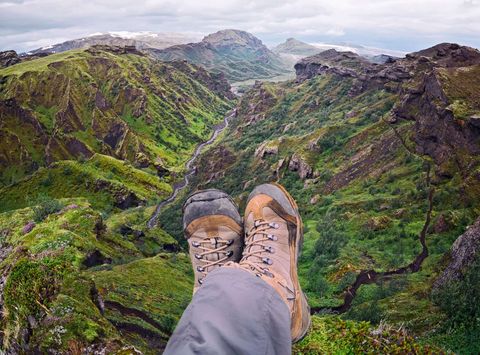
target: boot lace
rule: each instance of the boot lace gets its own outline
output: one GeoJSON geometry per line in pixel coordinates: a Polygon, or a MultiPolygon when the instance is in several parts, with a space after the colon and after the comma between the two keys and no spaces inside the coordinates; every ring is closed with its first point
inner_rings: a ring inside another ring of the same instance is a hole
{"type": "Polygon", "coordinates": [[[192,241],[192,246],[202,251],[194,254],[195,258],[203,264],[196,267],[197,271],[201,273],[203,277],[199,277],[198,280],[199,284],[202,284],[204,279],[209,271],[214,267],[217,266],[219,267],[224,265],[227,260],[233,255],[233,251],[229,250],[226,250],[229,246],[233,244],[234,240],[226,240],[219,237],[208,237],[198,241],[192,241]],[[208,256],[216,253],[220,254],[219,256],[218,260],[208,260],[208,256]],[[220,257],[221,253],[224,257],[220,257]]]}
{"type": "Polygon", "coordinates": [[[265,245],[265,242],[270,241],[275,241],[279,238],[269,232],[272,229],[278,229],[279,227],[278,223],[274,222],[268,222],[260,219],[254,221],[254,224],[246,234],[244,251],[242,260],[240,264],[243,266],[247,266],[259,276],[266,275],[273,278],[274,276],[265,265],[273,265],[273,260],[268,257],[268,253],[274,253],[275,251],[271,246],[265,245]],[[259,248],[255,248],[256,245],[259,248]]]}

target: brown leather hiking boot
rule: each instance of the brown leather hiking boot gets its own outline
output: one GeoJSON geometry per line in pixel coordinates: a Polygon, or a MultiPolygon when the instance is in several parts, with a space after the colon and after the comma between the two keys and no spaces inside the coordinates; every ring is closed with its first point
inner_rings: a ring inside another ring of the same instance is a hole
{"type": "Polygon", "coordinates": [[[253,190],[248,199],[244,217],[244,226],[246,234],[243,256],[239,264],[240,267],[249,271],[260,277],[276,290],[290,309],[291,317],[291,327],[292,341],[296,342],[304,337],[310,325],[310,310],[306,297],[302,291],[299,282],[297,272],[297,261],[303,241],[303,225],[296,203],[284,187],[278,184],[263,184],[253,190]]]}
{"type": "Polygon", "coordinates": [[[184,216],[183,221],[184,234],[189,243],[189,251],[192,264],[194,270],[195,280],[193,293],[196,292],[209,272],[224,265],[227,262],[232,261],[236,262],[240,260],[243,246],[243,234],[242,219],[235,204],[229,195],[219,190],[212,189],[197,192],[188,197],[183,207],[184,216]]]}

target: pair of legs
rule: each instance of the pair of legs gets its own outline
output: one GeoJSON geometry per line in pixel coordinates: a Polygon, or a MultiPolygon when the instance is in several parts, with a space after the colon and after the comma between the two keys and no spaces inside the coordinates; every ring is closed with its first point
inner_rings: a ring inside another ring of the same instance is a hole
{"type": "Polygon", "coordinates": [[[214,189],[197,192],[188,198],[184,206],[184,232],[189,244],[190,255],[195,274],[194,297],[185,311],[165,350],[165,354],[291,354],[291,342],[297,341],[305,335],[310,324],[309,306],[298,282],[297,261],[303,239],[303,228],[297,205],[285,188],[277,184],[266,184],[255,187],[248,199],[243,220],[234,202],[226,193],[214,189]]]}

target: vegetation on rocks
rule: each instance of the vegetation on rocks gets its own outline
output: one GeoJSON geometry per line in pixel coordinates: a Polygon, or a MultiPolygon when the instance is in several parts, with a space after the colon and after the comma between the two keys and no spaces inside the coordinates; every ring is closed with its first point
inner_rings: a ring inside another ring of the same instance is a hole
{"type": "Polygon", "coordinates": [[[131,353],[136,349],[152,354],[161,351],[191,296],[192,273],[188,257],[181,252],[177,241],[160,228],[146,229],[146,222],[153,213],[156,203],[171,194],[173,184],[183,173],[185,163],[199,142],[207,139],[231,106],[229,84],[219,76],[213,76],[201,68],[185,63],[161,63],[132,50],[109,47],[95,47],[90,49],[70,51],[16,64],[0,70],[0,264],[1,348],[12,353],[77,353],[82,352],[131,353]]]}
{"type": "MultiPolygon", "coordinates": [[[[131,49],[103,47],[70,51],[12,65],[0,70],[0,291],[2,351],[13,353],[161,353],[191,296],[193,277],[182,230],[181,206],[187,193],[198,188],[217,187],[229,192],[243,209],[248,193],[258,184],[277,180],[289,190],[298,203],[305,227],[305,242],[299,262],[299,278],[314,313],[312,329],[292,350],[297,354],[336,353],[476,353],[478,333],[478,261],[461,270],[462,276],[433,292],[435,282],[458,254],[449,251],[454,241],[480,213],[478,94],[476,82],[480,56],[475,50],[451,44],[444,44],[377,66],[348,53],[329,52],[303,60],[297,68],[297,80],[280,83],[257,83],[242,96],[226,131],[196,162],[196,175],[173,203],[162,207],[157,227],[145,228],[158,202],[170,195],[196,145],[207,138],[233,104],[226,80],[188,62],[162,63],[131,49]]],[[[207,40],[216,45],[217,35],[207,40]]]]}
{"type": "MultiPolygon", "coordinates": [[[[405,331],[426,344],[441,345],[447,351],[465,351],[466,347],[454,339],[471,339],[479,333],[474,327],[468,335],[462,331],[455,335],[448,326],[453,316],[432,297],[432,285],[445,263],[445,258],[453,242],[480,213],[478,167],[478,131],[474,115],[465,123],[454,109],[452,118],[447,108],[462,96],[468,107],[476,107],[475,96],[458,87],[457,74],[466,75],[462,83],[474,80],[475,69],[480,63],[480,56],[476,50],[445,44],[433,48],[429,61],[420,58],[423,54],[413,54],[393,63],[373,67],[353,54],[343,55],[333,52],[305,59],[306,66],[297,68],[297,82],[256,84],[238,103],[238,115],[223,140],[203,156],[193,188],[217,187],[231,193],[242,208],[253,186],[264,182],[277,181],[284,184],[298,202],[305,226],[305,240],[299,267],[300,280],[314,312],[340,312],[343,320],[367,321],[377,325],[384,319],[396,329],[403,324],[405,331]],[[465,63],[457,60],[459,55],[467,58],[465,63]],[[448,122],[448,130],[441,129],[443,122],[448,122]],[[436,57],[437,50],[446,54],[436,57]],[[454,136],[463,130],[462,137],[454,136]]],[[[179,207],[182,199],[165,210],[160,219],[162,228],[177,238],[181,236],[179,207]]],[[[321,351],[323,344],[315,343],[306,352],[341,353],[353,348],[360,352],[415,352],[414,348],[363,348],[358,344],[321,351]]]]}

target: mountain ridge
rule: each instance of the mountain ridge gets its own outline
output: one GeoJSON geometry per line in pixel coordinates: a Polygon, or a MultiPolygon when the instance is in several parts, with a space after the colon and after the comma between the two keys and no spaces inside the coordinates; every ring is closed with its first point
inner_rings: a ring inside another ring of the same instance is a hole
{"type": "Polygon", "coordinates": [[[69,50],[87,48],[94,45],[121,46],[134,46],[140,50],[148,48],[155,48],[162,49],[176,44],[187,43],[194,40],[194,37],[177,33],[173,34],[169,33],[164,33],[142,32],[138,33],[120,32],[110,32],[108,33],[94,34],[76,39],[66,41],[61,43],[53,44],[36,49],[30,50],[20,55],[33,55],[41,53],[57,53],[69,50]]]}
{"type": "Polygon", "coordinates": [[[259,39],[247,32],[238,30],[223,30],[206,36],[201,42],[173,46],[162,50],[150,49],[149,51],[155,58],[168,61],[173,60],[186,60],[195,64],[203,65],[208,70],[215,72],[223,72],[230,81],[240,81],[255,78],[266,78],[276,76],[288,72],[280,58],[268,49],[259,39]]]}
{"type": "MultiPolygon", "coordinates": [[[[476,353],[480,350],[475,342],[480,330],[478,305],[470,301],[478,296],[478,264],[464,250],[478,241],[478,223],[464,232],[480,215],[480,82],[480,54],[476,50],[454,44],[442,44],[376,65],[353,52],[326,51],[303,59],[296,66],[297,79],[277,83],[257,81],[241,98],[234,98],[224,76],[182,60],[161,63],[132,46],[97,46],[22,60],[0,70],[0,293],[0,340],[2,352],[36,352],[160,353],[191,298],[193,276],[182,229],[182,202],[194,189],[219,188],[230,194],[242,209],[253,186],[274,180],[284,185],[296,200],[305,226],[303,251],[299,259],[299,279],[315,314],[308,337],[292,347],[293,354],[350,352],[367,353],[476,353]],[[228,126],[194,162],[186,165],[197,145],[206,140],[229,111],[228,126]],[[183,180],[189,183],[171,203],[162,203],[183,180]],[[160,203],[161,207],[157,225],[147,226],[160,203]],[[458,237],[462,248],[450,248],[458,237]],[[460,279],[457,265],[466,265],[460,279]],[[322,314],[336,309],[337,315],[322,314]]],[[[247,34],[227,31],[209,37],[205,44],[192,46],[197,55],[223,51],[240,55],[245,47],[257,48],[261,59],[264,45],[247,34]]],[[[248,61],[257,55],[249,51],[248,61]]]]}

